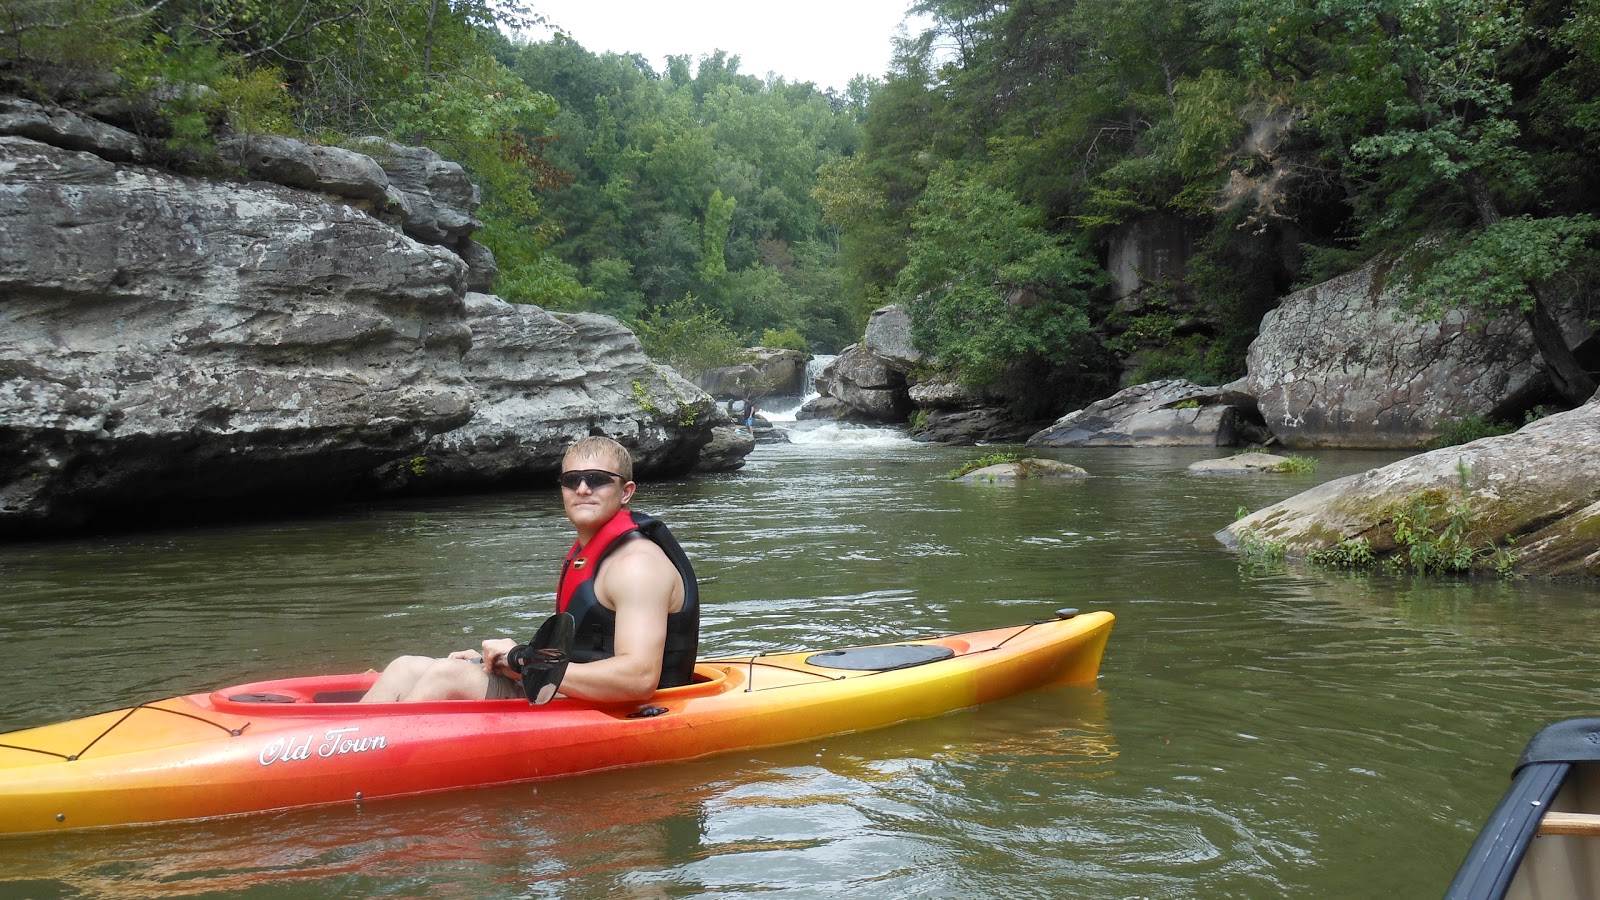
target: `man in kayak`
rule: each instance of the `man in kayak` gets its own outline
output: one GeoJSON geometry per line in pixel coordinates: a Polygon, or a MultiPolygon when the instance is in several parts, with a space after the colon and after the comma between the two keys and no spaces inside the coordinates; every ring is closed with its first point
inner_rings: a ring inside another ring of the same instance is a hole
{"type": "MultiPolygon", "coordinates": [[[[632,479],[632,460],[626,448],[610,438],[595,436],[577,440],[565,453],[560,480],[564,508],[578,535],[559,578],[557,608],[577,619],[571,660],[559,685],[562,694],[583,700],[628,702],[646,699],[658,688],[690,681],[698,640],[699,609],[697,584],[685,554],[664,526],[649,516],[628,510],[637,486],[632,479]]],[[[362,701],[379,702],[522,697],[521,676],[506,663],[518,643],[512,638],[484,640],[481,651],[457,651],[442,659],[406,655],[389,664],[362,701]]]]}

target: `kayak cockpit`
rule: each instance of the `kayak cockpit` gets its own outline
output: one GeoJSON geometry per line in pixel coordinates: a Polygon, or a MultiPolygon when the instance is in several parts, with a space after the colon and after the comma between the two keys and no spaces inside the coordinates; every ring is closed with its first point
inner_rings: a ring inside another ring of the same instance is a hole
{"type": "MultiPolygon", "coordinates": [[[[251,683],[219,689],[208,696],[208,704],[218,711],[254,715],[320,715],[332,705],[357,704],[376,681],[377,673],[306,677],[251,683]]],[[[686,685],[658,690],[647,702],[715,694],[726,690],[733,674],[728,667],[702,663],[695,667],[694,680],[686,685]]],[[[390,703],[365,705],[364,709],[375,714],[386,710],[431,711],[513,710],[530,706],[521,698],[491,700],[430,701],[423,703],[390,703]]]]}

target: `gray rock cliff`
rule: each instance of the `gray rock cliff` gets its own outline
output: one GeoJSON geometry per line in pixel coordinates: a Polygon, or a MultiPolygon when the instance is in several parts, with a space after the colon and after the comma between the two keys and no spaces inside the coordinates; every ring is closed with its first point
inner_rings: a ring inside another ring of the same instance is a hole
{"type": "Polygon", "coordinates": [[[472,418],[460,427],[432,436],[415,465],[403,460],[392,468],[393,485],[431,489],[471,487],[486,483],[527,481],[557,473],[565,447],[575,439],[600,432],[627,445],[640,472],[684,472],[697,465],[700,449],[712,439],[711,427],[722,419],[710,397],[668,367],[648,359],[635,335],[612,318],[600,315],[551,313],[534,306],[511,304],[489,294],[466,295],[467,324],[473,333],[473,344],[462,359],[462,372],[477,392],[472,418]]]}
{"type": "Polygon", "coordinates": [[[1419,448],[1438,435],[1439,422],[1474,414],[1486,416],[1517,405],[1521,397],[1538,387],[1542,371],[1526,327],[1514,317],[1487,318],[1478,313],[1454,311],[1438,322],[1423,321],[1404,311],[1400,302],[1406,284],[1395,266],[1377,259],[1361,269],[1292,294],[1262,320],[1259,337],[1249,346],[1246,390],[1257,397],[1267,426],[1285,447],[1419,448]]]}
{"type": "Polygon", "coordinates": [[[376,147],[377,157],[274,139],[236,142],[223,148],[254,179],[248,183],[194,178],[136,164],[137,138],[69,111],[0,103],[0,539],[56,534],[105,521],[183,520],[244,504],[294,502],[316,506],[370,491],[483,487],[556,471],[561,443],[591,431],[612,434],[631,448],[640,473],[689,471],[711,434],[710,398],[645,356],[632,334],[608,317],[552,314],[468,292],[492,275],[492,257],[471,241],[477,192],[457,167],[420,148],[376,147]]]}
{"type": "Polygon", "coordinates": [[[472,391],[459,366],[472,337],[463,322],[463,263],[444,248],[418,243],[347,204],[273,185],[210,182],[117,163],[18,136],[0,141],[0,419],[0,535],[71,528],[98,510],[218,501],[293,488],[341,492],[378,462],[419,450],[430,434],[462,425],[471,415],[472,391]]]}

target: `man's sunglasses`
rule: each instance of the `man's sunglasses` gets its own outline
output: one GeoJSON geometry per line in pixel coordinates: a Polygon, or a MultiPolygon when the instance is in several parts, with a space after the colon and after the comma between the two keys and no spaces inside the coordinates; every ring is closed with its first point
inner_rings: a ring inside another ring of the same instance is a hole
{"type": "Polygon", "coordinates": [[[620,482],[625,481],[624,477],[620,474],[604,470],[590,469],[563,472],[560,476],[559,481],[562,487],[571,490],[577,490],[581,484],[587,484],[591,490],[598,490],[610,485],[613,481],[620,482]]]}

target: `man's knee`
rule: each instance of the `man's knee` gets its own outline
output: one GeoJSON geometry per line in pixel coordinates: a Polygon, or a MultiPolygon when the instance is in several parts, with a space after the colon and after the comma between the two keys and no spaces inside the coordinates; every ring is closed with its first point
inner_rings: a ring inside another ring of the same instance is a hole
{"type": "Polygon", "coordinates": [[[382,674],[387,675],[396,675],[405,674],[414,679],[421,677],[436,660],[428,656],[409,655],[395,658],[386,666],[382,674]]]}
{"type": "Polygon", "coordinates": [[[461,660],[441,659],[429,661],[430,665],[423,671],[407,697],[408,700],[482,699],[487,690],[487,676],[479,665],[461,660]]]}

